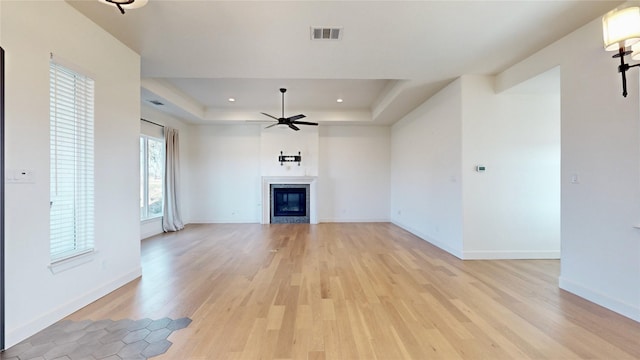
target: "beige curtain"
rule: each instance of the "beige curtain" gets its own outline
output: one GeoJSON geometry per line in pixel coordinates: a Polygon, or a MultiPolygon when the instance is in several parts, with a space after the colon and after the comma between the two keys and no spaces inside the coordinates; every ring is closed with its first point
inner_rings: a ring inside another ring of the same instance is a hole
{"type": "Polygon", "coordinates": [[[163,216],[163,228],[164,232],[183,230],[184,226],[179,211],[178,197],[179,181],[179,140],[178,131],[169,127],[165,127],[164,131],[165,137],[165,170],[164,193],[163,216]]]}

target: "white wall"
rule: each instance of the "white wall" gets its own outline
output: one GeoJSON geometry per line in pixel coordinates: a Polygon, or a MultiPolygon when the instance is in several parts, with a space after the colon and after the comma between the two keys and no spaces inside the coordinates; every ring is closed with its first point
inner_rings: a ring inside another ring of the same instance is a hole
{"type": "MultiPolygon", "coordinates": [[[[0,297],[4,298],[4,277],[0,281],[0,297]]],[[[0,151],[4,152],[4,139],[0,139],[1,140],[0,145],[0,151]]],[[[4,224],[0,224],[0,230],[1,234],[5,234],[4,224]]],[[[4,324],[5,320],[4,319],[4,312],[0,316],[0,324],[4,324]]],[[[0,259],[0,265],[4,270],[4,255],[0,259]]],[[[2,27],[0,24],[0,46],[2,46],[2,27]]],[[[4,334],[0,334],[0,342],[4,344],[4,338],[5,338],[4,334]]],[[[1,208],[0,211],[0,216],[4,217],[5,208],[1,208]]],[[[0,1],[0,22],[2,18],[2,4],[0,1]]],[[[4,98],[0,100],[1,103],[0,106],[4,106],[4,98]]],[[[0,199],[4,198],[4,191],[0,197],[0,198],[0,199]]],[[[4,187],[4,179],[2,182],[3,189],[4,187]]],[[[5,235],[0,235],[1,236],[5,235]]],[[[1,246],[5,245],[0,245],[1,246]]]]}
{"type": "Polygon", "coordinates": [[[356,222],[389,221],[390,195],[390,128],[374,126],[321,126],[320,131],[320,168],[318,184],[319,214],[319,222],[356,222]]]}
{"type": "Polygon", "coordinates": [[[2,35],[1,42],[6,51],[6,169],[30,169],[36,180],[30,184],[6,184],[6,346],[10,346],[141,275],[140,262],[138,199],[138,148],[140,101],[140,57],[62,1],[33,2],[25,1],[4,1],[2,5],[2,35]],[[94,79],[96,88],[95,115],[95,241],[97,252],[92,261],[54,275],[48,268],[49,262],[49,52],[87,70],[94,79]]]}
{"type": "Polygon", "coordinates": [[[261,125],[246,125],[224,125],[194,126],[188,142],[183,144],[189,148],[189,187],[187,199],[190,209],[189,223],[260,223],[261,148],[260,141],[261,125]]]}
{"type": "Polygon", "coordinates": [[[621,97],[621,82],[616,60],[603,50],[600,18],[595,20],[499,75],[497,84],[500,89],[506,89],[535,73],[559,64],[561,68],[561,219],[562,253],[560,287],[640,322],[640,230],[633,227],[640,225],[640,93],[637,69],[632,69],[628,77],[628,98],[621,97]]]}
{"type": "Polygon", "coordinates": [[[312,126],[300,126],[300,131],[295,131],[285,126],[277,126],[267,129],[261,126],[260,148],[261,162],[261,176],[318,176],[318,160],[319,132],[318,127],[312,126]],[[300,151],[302,158],[301,164],[290,162],[281,164],[278,160],[281,150],[284,155],[297,155],[300,151]]]}
{"type": "MultiPolygon", "coordinates": [[[[464,259],[507,258],[560,258],[560,90],[548,93],[512,93],[494,94],[493,77],[464,75],[462,79],[463,133],[463,159],[462,163],[464,223],[464,259]],[[487,170],[483,174],[474,170],[479,165],[484,165],[487,170]]],[[[554,86],[559,89],[559,75],[554,86]]]]}
{"type": "Polygon", "coordinates": [[[462,233],[463,222],[461,173],[462,149],[462,113],[461,80],[456,80],[398,122],[392,127],[391,142],[391,221],[459,257],[462,257],[463,244],[462,233]]]}
{"type": "Polygon", "coordinates": [[[259,223],[261,211],[261,176],[318,176],[318,212],[320,222],[389,221],[390,130],[386,127],[321,126],[295,132],[287,128],[281,128],[273,132],[264,130],[262,125],[241,125],[218,125],[194,126],[189,129],[189,140],[185,143],[189,156],[188,185],[186,198],[189,208],[189,223],[259,223]],[[299,168],[296,163],[285,163],[282,167],[277,160],[280,150],[287,154],[302,152],[302,162],[299,168]]]}
{"type": "Polygon", "coordinates": [[[492,76],[464,76],[448,86],[393,126],[391,168],[391,218],[393,222],[461,258],[470,259],[511,258],[558,258],[560,251],[560,218],[559,165],[560,117],[559,94],[494,94],[492,76]],[[484,173],[477,173],[475,167],[483,164],[488,170],[484,173]]]}
{"type": "MultiPolygon", "coordinates": [[[[184,223],[189,223],[190,215],[190,207],[188,202],[189,182],[191,171],[189,160],[189,151],[190,131],[191,126],[180,119],[166,113],[159,111],[151,106],[143,105],[141,108],[141,118],[148,120],[161,125],[171,127],[179,131],[180,153],[180,175],[179,179],[180,183],[179,190],[180,198],[178,202],[180,214],[184,223]]],[[[163,232],[162,225],[162,217],[143,221],[140,225],[140,232],[141,239],[143,239],[163,232]]],[[[140,126],[149,128],[152,130],[157,130],[156,136],[163,136],[163,129],[151,124],[142,122],[140,126]]]]}

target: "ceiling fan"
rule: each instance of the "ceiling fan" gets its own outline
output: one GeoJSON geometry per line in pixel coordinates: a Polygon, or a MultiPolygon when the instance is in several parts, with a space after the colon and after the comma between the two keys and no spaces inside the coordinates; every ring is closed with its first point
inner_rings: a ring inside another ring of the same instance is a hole
{"type": "Polygon", "coordinates": [[[273,127],[277,125],[286,125],[290,128],[296,131],[301,130],[295,125],[308,125],[317,126],[318,123],[302,121],[298,121],[306,116],[301,114],[285,118],[284,113],[284,94],[288,90],[284,88],[280,88],[280,92],[282,93],[282,117],[278,118],[269,114],[262,112],[260,113],[271,118],[278,121],[277,123],[267,126],[265,129],[273,127]]]}

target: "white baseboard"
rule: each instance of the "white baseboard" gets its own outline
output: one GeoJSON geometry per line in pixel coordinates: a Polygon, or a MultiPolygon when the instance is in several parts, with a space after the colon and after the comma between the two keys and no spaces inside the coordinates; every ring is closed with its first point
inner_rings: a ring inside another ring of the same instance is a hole
{"type": "Polygon", "coordinates": [[[159,223],[151,223],[145,224],[141,226],[141,237],[140,235],[141,240],[163,233],[162,224],[161,220],[159,223]]]}
{"type": "MultiPolygon", "coordinates": [[[[260,223],[260,221],[253,219],[194,219],[189,223],[196,224],[253,224],[260,223]]],[[[355,219],[333,218],[323,218],[319,219],[319,223],[381,223],[379,222],[386,223],[390,222],[389,218],[379,219],[355,219]]]]}
{"type": "Polygon", "coordinates": [[[640,322],[640,304],[632,305],[610,297],[597,291],[595,291],[585,286],[572,281],[561,276],[559,279],[559,286],[560,288],[617,313],[636,321],[640,322]]]}
{"type": "Polygon", "coordinates": [[[319,220],[319,223],[387,223],[391,221],[388,218],[386,219],[354,219],[334,218],[324,218],[319,220]]]}
{"type": "Polygon", "coordinates": [[[424,234],[409,226],[407,226],[399,222],[391,220],[391,223],[409,232],[427,242],[443,250],[460,259],[462,259],[462,254],[459,250],[451,248],[451,247],[425,234],[424,234]]]}
{"type": "Polygon", "coordinates": [[[408,231],[422,239],[463,260],[485,260],[508,259],[560,259],[560,251],[551,250],[549,251],[470,251],[460,251],[456,250],[426,234],[422,233],[411,227],[396,221],[392,221],[393,224],[402,228],[408,231]]]}
{"type": "Polygon", "coordinates": [[[259,224],[260,222],[259,220],[255,219],[192,219],[189,224],[259,224]]]}
{"type": "Polygon", "coordinates": [[[19,327],[11,329],[7,329],[5,339],[5,347],[8,348],[33,335],[85,306],[110,293],[132,281],[138,278],[142,275],[142,270],[140,267],[126,274],[79,297],[68,302],[30,322],[19,327]]]}
{"type": "Polygon", "coordinates": [[[488,251],[482,250],[480,251],[463,251],[463,259],[468,260],[482,260],[515,259],[560,259],[560,250],[538,251],[539,250],[523,251],[519,250],[513,251],[488,251]]]}

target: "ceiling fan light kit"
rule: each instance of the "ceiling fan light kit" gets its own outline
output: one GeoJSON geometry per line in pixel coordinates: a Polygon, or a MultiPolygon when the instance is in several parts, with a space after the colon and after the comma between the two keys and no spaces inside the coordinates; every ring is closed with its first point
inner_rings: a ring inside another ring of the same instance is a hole
{"type": "Polygon", "coordinates": [[[125,9],[127,10],[139,8],[147,4],[148,0],[99,0],[101,3],[117,7],[121,14],[125,15],[125,9]]]}
{"type": "Polygon", "coordinates": [[[297,131],[301,130],[295,125],[306,125],[317,126],[318,124],[313,122],[297,121],[307,116],[302,114],[294,115],[296,116],[286,117],[284,115],[284,95],[288,89],[284,88],[279,88],[282,95],[282,116],[279,118],[263,112],[260,113],[271,118],[278,122],[270,125],[265,128],[266,129],[273,127],[277,125],[286,125],[293,130],[297,131]]]}

